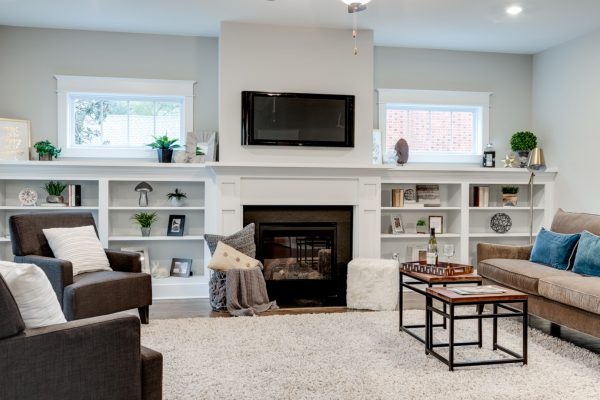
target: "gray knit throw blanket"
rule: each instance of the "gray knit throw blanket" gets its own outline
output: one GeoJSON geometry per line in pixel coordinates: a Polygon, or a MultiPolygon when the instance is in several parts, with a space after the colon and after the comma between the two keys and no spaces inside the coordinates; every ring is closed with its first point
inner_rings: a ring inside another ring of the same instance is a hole
{"type": "Polygon", "coordinates": [[[275,301],[270,302],[268,296],[265,282],[262,270],[259,267],[251,269],[231,269],[226,272],[226,301],[227,309],[231,315],[238,316],[252,316],[268,310],[278,308],[275,301]]]}

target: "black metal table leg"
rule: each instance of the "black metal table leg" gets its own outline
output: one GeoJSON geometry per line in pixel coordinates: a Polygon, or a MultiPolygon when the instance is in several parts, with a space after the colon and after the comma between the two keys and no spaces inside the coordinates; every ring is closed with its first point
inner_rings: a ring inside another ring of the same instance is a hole
{"type": "MultiPolygon", "coordinates": [[[[497,334],[498,322],[496,317],[495,316],[492,320],[493,324],[493,337],[492,341],[493,343],[493,347],[492,345],[493,350],[497,350],[497,339],[498,341],[497,334]]],[[[493,304],[493,313],[494,315],[498,313],[498,308],[497,304],[493,304]]]]}
{"type": "MultiPolygon", "coordinates": [[[[447,329],[447,323],[446,318],[443,318],[443,329],[447,329]]],[[[443,310],[445,314],[447,311],[447,307],[446,303],[443,303],[443,310]]],[[[447,284],[443,284],[443,287],[447,287],[447,284]]]]}
{"type": "Polygon", "coordinates": [[[432,339],[432,333],[433,329],[432,324],[432,312],[430,308],[432,304],[432,299],[430,296],[426,296],[426,316],[425,339],[425,354],[428,355],[431,347],[432,339]]]}
{"type": "MultiPolygon", "coordinates": [[[[478,321],[478,347],[481,348],[482,348],[482,318],[479,318],[478,321]]],[[[478,305],[477,308],[477,312],[479,316],[481,316],[483,311],[484,306],[482,305],[478,305]]]]}
{"type": "Polygon", "coordinates": [[[399,331],[402,331],[403,321],[403,275],[400,271],[399,276],[399,331]]]}
{"type": "Polygon", "coordinates": [[[450,303],[449,308],[449,352],[448,356],[449,366],[449,370],[453,372],[454,366],[454,305],[450,303]]]}
{"type": "Polygon", "coordinates": [[[522,353],[523,361],[523,365],[526,365],[528,361],[528,348],[527,344],[528,340],[528,300],[523,301],[523,346],[522,353]]]}

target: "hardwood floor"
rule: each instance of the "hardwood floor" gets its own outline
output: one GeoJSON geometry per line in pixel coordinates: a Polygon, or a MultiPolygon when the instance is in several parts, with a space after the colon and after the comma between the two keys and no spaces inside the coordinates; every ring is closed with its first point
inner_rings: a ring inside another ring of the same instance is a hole
{"type": "MultiPolygon", "coordinates": [[[[197,318],[197,317],[208,318],[231,317],[227,312],[213,312],[207,299],[187,299],[185,300],[156,300],[150,308],[150,319],[197,318]]],[[[535,317],[531,317],[529,325],[534,328],[538,329],[547,334],[570,342],[578,346],[589,350],[600,355],[600,339],[565,327],[560,327],[545,320],[535,317]]],[[[347,309],[346,307],[307,307],[305,308],[283,308],[260,314],[264,316],[291,314],[355,312],[358,310],[347,309]]],[[[424,309],[424,302],[422,297],[414,293],[406,293],[404,297],[405,305],[406,309],[424,309]]]]}

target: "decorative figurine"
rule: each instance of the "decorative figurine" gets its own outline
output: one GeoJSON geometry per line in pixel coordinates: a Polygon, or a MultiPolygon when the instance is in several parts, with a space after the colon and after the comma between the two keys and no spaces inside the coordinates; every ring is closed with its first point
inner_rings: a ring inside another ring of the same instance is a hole
{"type": "Polygon", "coordinates": [[[399,139],[394,148],[396,153],[397,160],[397,164],[401,165],[402,166],[407,163],[409,155],[409,146],[405,139],[401,138],[402,139],[399,139]]]}

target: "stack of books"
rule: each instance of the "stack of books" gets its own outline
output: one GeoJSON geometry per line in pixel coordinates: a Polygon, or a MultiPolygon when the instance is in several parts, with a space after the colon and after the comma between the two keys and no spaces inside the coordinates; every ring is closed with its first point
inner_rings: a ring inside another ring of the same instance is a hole
{"type": "Polygon", "coordinates": [[[69,184],[67,188],[67,206],[72,207],[77,207],[81,206],[81,185],[73,184],[69,184]]]}
{"type": "Polygon", "coordinates": [[[473,202],[472,207],[489,207],[489,186],[473,186],[473,202]]]}

